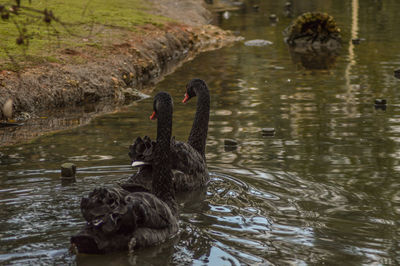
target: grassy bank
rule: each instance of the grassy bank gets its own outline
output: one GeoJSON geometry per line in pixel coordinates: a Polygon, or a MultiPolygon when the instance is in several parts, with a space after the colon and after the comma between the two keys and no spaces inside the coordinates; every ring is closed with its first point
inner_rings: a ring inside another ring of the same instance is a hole
{"type": "Polygon", "coordinates": [[[19,68],[48,61],[53,62],[62,62],[64,57],[60,56],[60,51],[67,51],[67,53],[73,53],[75,49],[88,47],[100,48],[111,42],[124,37],[123,31],[135,31],[141,26],[147,24],[162,26],[169,19],[150,14],[151,5],[141,0],[67,0],[54,0],[50,1],[38,0],[32,0],[30,4],[28,0],[21,0],[21,7],[17,9],[18,16],[11,11],[11,5],[5,6],[2,14],[9,13],[9,19],[0,19],[0,68],[15,70],[19,68]],[[46,9],[49,14],[50,10],[54,16],[45,21],[46,15],[42,12],[46,9]]]}

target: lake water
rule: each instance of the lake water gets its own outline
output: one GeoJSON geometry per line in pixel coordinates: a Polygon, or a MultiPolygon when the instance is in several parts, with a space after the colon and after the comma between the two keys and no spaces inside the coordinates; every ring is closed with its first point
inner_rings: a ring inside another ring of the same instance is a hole
{"type": "Polygon", "coordinates": [[[284,16],[283,8],[286,1],[248,1],[245,10],[216,15],[214,22],[224,29],[232,30],[249,40],[264,39],[273,43],[262,47],[246,46],[243,42],[215,51],[202,54],[157,85],[151,96],[161,90],[170,92],[175,101],[173,134],[180,140],[187,140],[195,110],[195,100],[186,105],[179,103],[183,97],[185,85],[191,78],[198,77],[207,81],[211,92],[211,110],[209,134],[207,144],[207,159],[213,180],[207,190],[180,196],[180,232],[177,237],[157,247],[138,251],[130,257],[126,252],[97,256],[68,254],[69,237],[77,232],[84,222],[79,207],[81,197],[100,185],[112,185],[134,173],[129,164],[128,147],[138,135],[155,137],[155,122],[148,119],[152,111],[152,98],[136,102],[120,112],[96,118],[89,125],[41,137],[30,143],[1,148],[0,177],[0,264],[13,265],[29,264],[128,265],[162,265],[167,263],[178,265],[239,265],[243,264],[320,265],[400,264],[400,85],[393,75],[394,70],[400,68],[400,0],[319,1],[315,0],[294,1],[293,12],[295,17],[306,11],[325,11],[334,16],[342,31],[343,49],[329,70],[308,70],[292,59],[281,34],[293,19],[284,16]],[[78,168],[77,183],[61,185],[59,167],[64,162],[74,162],[78,168]],[[377,98],[388,100],[386,110],[373,108],[377,98]],[[235,139],[239,144],[232,150],[224,148],[224,139],[235,139]],[[275,128],[275,136],[263,136],[261,128],[275,128]],[[268,17],[273,13],[280,19],[272,25],[268,17]],[[359,45],[352,45],[351,38],[364,38],[359,45]],[[258,12],[252,5],[259,5],[258,12]]]}

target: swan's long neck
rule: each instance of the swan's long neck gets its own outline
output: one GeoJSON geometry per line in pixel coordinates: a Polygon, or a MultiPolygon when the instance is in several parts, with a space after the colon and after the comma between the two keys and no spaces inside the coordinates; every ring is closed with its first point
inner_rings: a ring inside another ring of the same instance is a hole
{"type": "Polygon", "coordinates": [[[173,182],[173,178],[171,169],[170,154],[170,143],[172,131],[172,105],[169,109],[159,113],[158,115],[157,122],[157,141],[155,147],[154,153],[155,155],[153,167],[153,181],[152,185],[153,193],[159,198],[171,206],[175,204],[175,196],[173,182]]]}
{"type": "Polygon", "coordinates": [[[205,152],[206,142],[208,130],[209,117],[210,107],[210,96],[207,88],[205,88],[198,93],[197,94],[197,107],[195,117],[190,134],[188,140],[188,144],[190,145],[200,153],[205,160],[205,152]]]}

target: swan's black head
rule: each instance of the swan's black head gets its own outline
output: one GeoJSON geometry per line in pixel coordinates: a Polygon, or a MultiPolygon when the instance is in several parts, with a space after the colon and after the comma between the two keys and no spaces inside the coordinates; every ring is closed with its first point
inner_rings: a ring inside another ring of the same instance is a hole
{"type": "Polygon", "coordinates": [[[150,117],[151,120],[158,119],[156,118],[160,116],[160,114],[168,114],[172,113],[173,106],[173,102],[171,97],[169,93],[165,92],[158,92],[154,98],[153,105],[153,113],[150,117]]]}
{"type": "Polygon", "coordinates": [[[191,98],[196,96],[196,90],[198,94],[200,89],[207,89],[207,86],[204,80],[199,79],[195,78],[197,79],[192,79],[186,86],[186,91],[185,96],[182,102],[185,103],[191,99],[191,98]]]}

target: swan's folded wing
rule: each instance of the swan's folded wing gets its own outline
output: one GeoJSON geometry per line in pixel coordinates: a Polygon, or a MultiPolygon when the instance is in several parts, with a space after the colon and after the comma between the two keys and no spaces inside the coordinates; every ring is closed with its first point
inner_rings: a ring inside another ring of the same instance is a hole
{"type": "MultiPolygon", "coordinates": [[[[137,223],[137,228],[133,233],[132,237],[129,243],[129,251],[132,252],[137,248],[151,246],[165,241],[175,235],[178,231],[178,222],[176,218],[168,205],[152,194],[148,193],[132,193],[126,197],[126,202],[131,202],[133,205],[138,218],[137,223]]],[[[175,210],[176,206],[174,206],[175,210]]]]}
{"type": "Polygon", "coordinates": [[[196,175],[200,173],[207,173],[207,167],[205,162],[202,156],[193,148],[188,144],[183,142],[177,141],[173,138],[171,142],[172,147],[171,148],[171,156],[172,168],[180,171],[186,174],[192,175],[196,175]]]}
{"type": "Polygon", "coordinates": [[[132,209],[135,214],[137,218],[137,228],[143,227],[155,229],[160,229],[168,227],[176,223],[176,218],[173,214],[169,206],[164,202],[159,199],[154,195],[149,193],[131,193],[125,197],[125,201],[128,206],[132,206],[132,209]]]}

